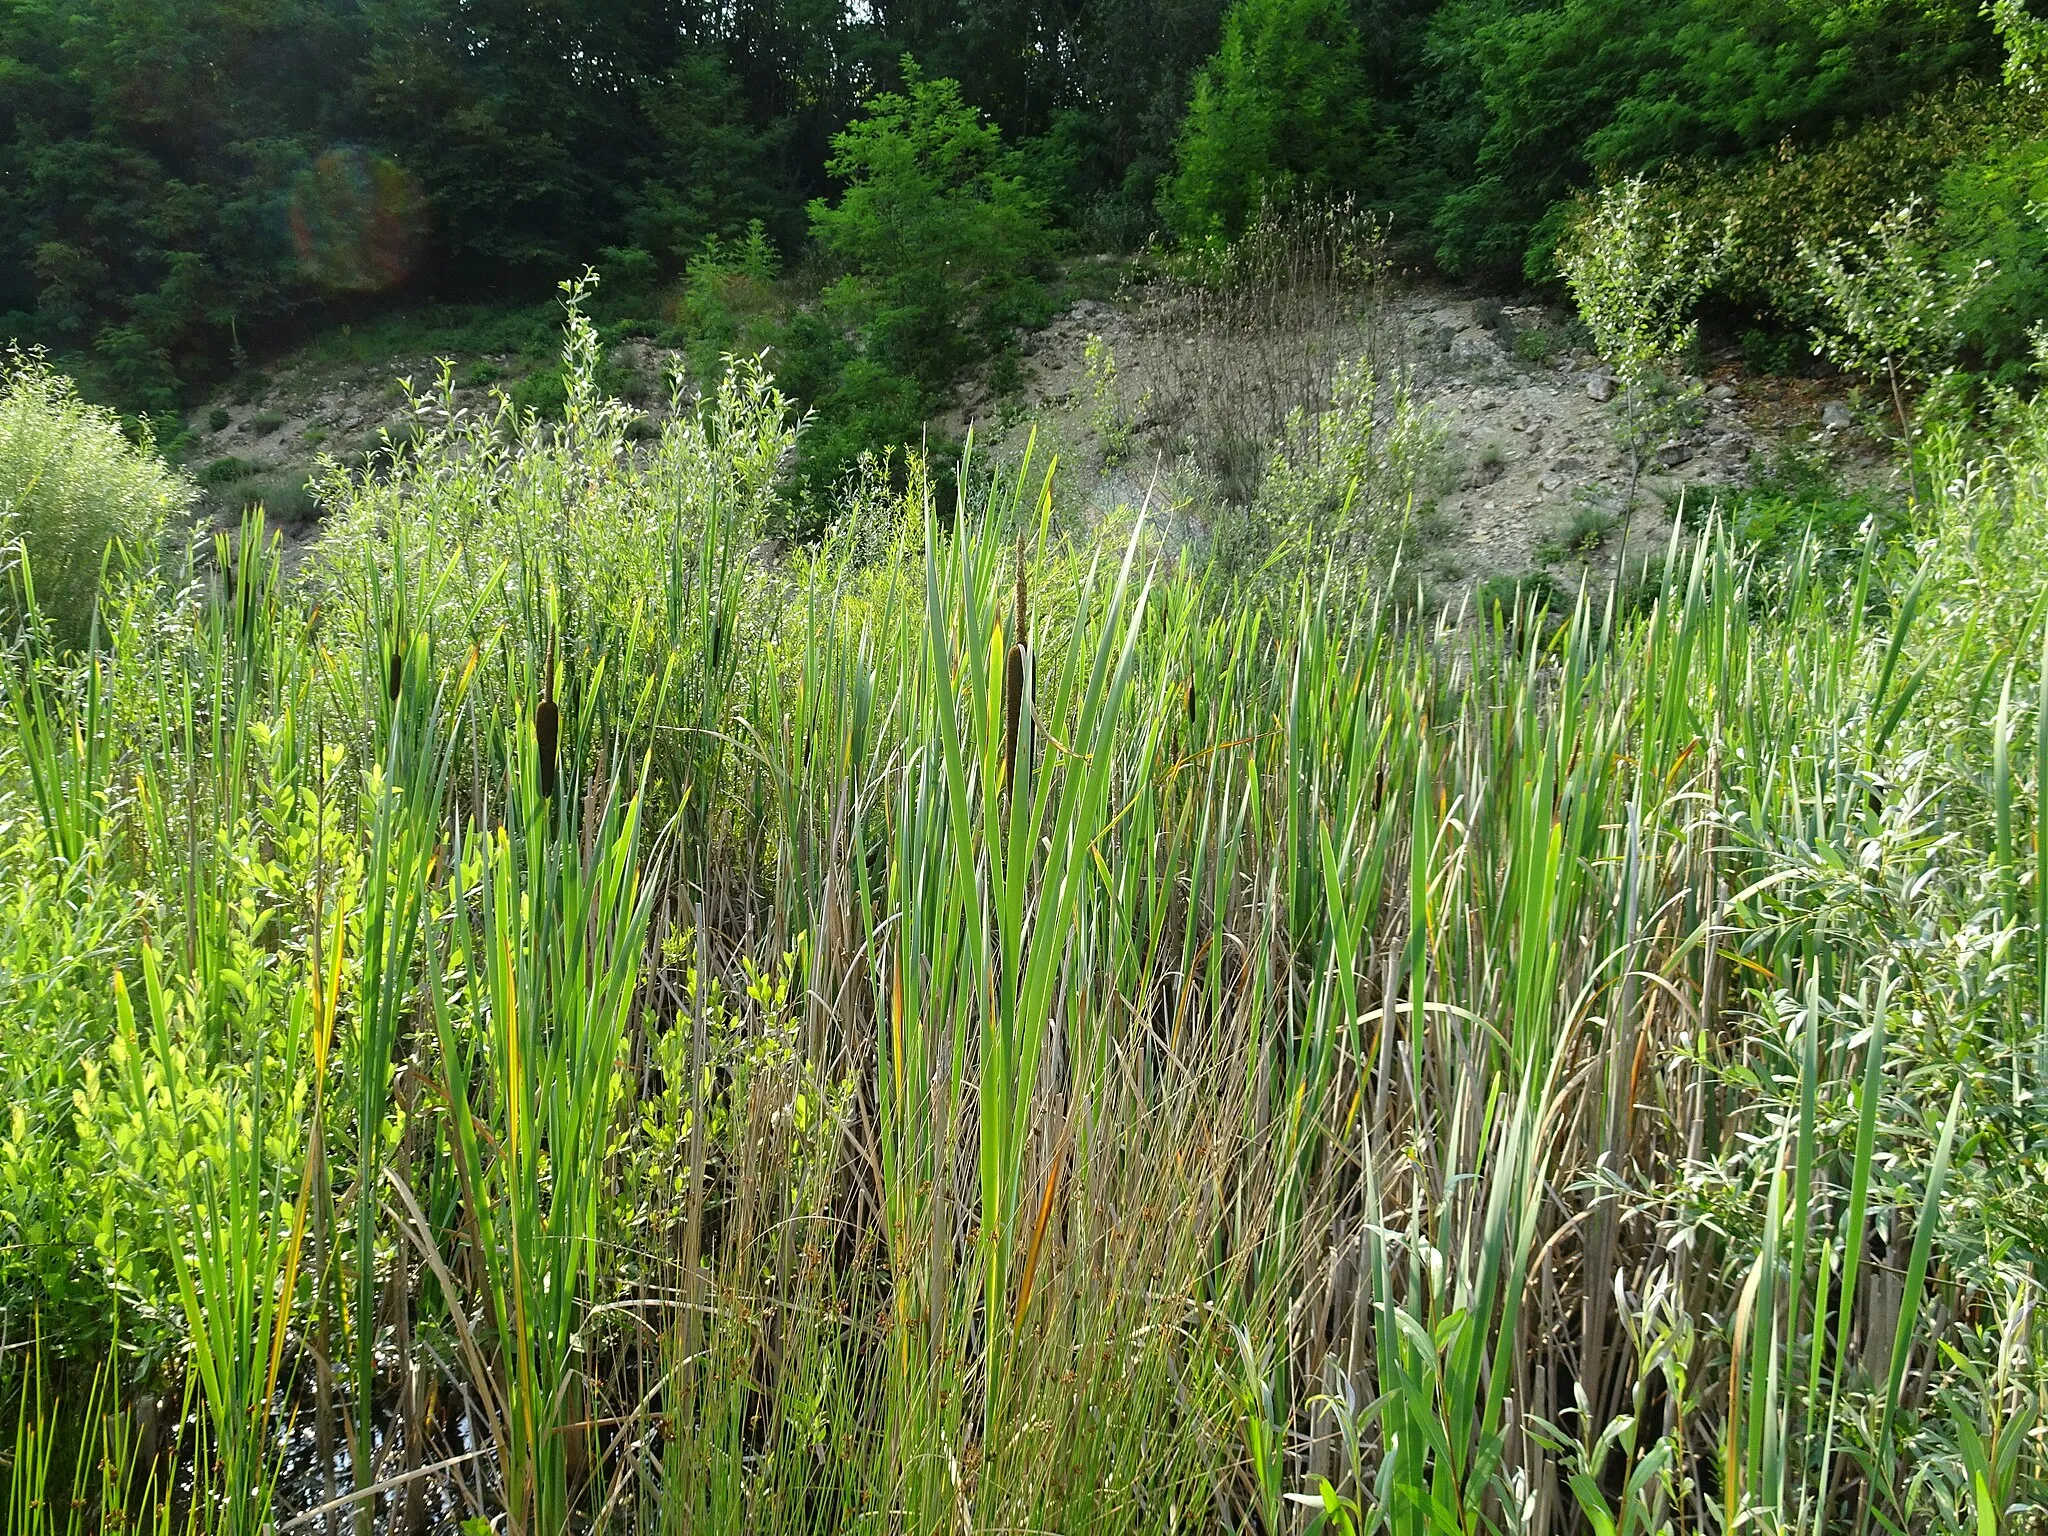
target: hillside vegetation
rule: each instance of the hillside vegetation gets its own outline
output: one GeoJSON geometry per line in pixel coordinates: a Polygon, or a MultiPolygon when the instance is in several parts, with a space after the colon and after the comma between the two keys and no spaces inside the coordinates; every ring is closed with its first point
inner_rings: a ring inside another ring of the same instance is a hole
{"type": "MultiPolygon", "coordinates": [[[[752,365],[640,445],[596,383],[598,336],[572,303],[561,420],[453,415],[360,473],[330,472],[325,534],[289,580],[260,517],[161,561],[147,540],[114,545],[82,650],[28,592],[37,549],[19,550],[0,757],[0,1073],[11,1109],[0,1151],[0,1292],[17,1335],[10,1530],[834,1530],[1637,1531],[2026,1529],[2048,1484],[2039,1437],[2042,999],[2048,995],[2048,417],[2016,393],[1928,395],[1909,425],[1923,493],[1900,526],[1796,533],[1765,551],[1708,512],[1633,582],[1488,598],[1467,621],[1412,603],[1398,571],[1424,430],[1369,359],[1339,370],[1337,409],[1236,532],[1077,515],[1028,455],[955,505],[871,474],[814,545],[759,558],[799,435],[790,402],[752,365]]],[[[1574,278],[1648,412],[1669,330],[1614,303],[1673,236],[1623,190],[1575,245],[1574,278]]],[[[74,409],[34,371],[11,385],[12,413],[74,409]]],[[[117,484],[118,436],[89,470],[117,484]]]]}
{"type": "Polygon", "coordinates": [[[2048,27],[2022,4],[1248,0],[849,14],[258,0],[235,8],[16,4],[0,12],[0,291],[30,338],[0,361],[0,1413],[8,1536],[909,1532],[1466,1536],[2000,1535],[2048,1521],[2048,400],[2040,153],[2048,27]],[[1514,307],[1398,282],[1420,258],[1545,285],[1514,307]],[[1530,567],[1453,569],[1447,508],[1530,567]],[[314,479],[219,450],[291,430],[314,479]],[[226,393],[191,427],[148,415],[226,367],[226,393]],[[273,395],[243,348],[312,326],[273,395]],[[460,276],[478,303],[387,308],[388,289],[460,276]],[[1501,483],[1563,515],[1550,531],[1483,498],[1501,483]],[[388,394],[373,371],[399,348],[437,361],[388,394]],[[1775,397],[1811,444],[1742,416],[1775,397]]]}

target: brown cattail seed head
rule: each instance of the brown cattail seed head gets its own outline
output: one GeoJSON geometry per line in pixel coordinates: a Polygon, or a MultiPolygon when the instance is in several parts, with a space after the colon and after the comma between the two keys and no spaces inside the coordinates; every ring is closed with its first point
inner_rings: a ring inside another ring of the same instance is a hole
{"type": "Polygon", "coordinates": [[[557,757],[559,730],[559,710],[553,699],[544,699],[537,708],[535,716],[535,736],[538,759],[538,771],[541,791],[544,797],[551,799],[555,797],[558,785],[557,757]]]}
{"type": "Polygon", "coordinates": [[[1015,632],[1012,639],[1018,644],[1029,645],[1029,617],[1027,579],[1023,530],[1020,523],[1016,536],[1015,563],[1015,632]]]}
{"type": "Polygon", "coordinates": [[[395,703],[400,696],[404,674],[404,650],[402,644],[394,644],[389,663],[387,683],[389,699],[395,703]]]}
{"type": "Polygon", "coordinates": [[[1008,653],[1005,684],[1005,783],[1014,783],[1016,758],[1025,682],[1025,646],[1021,643],[1014,643],[1008,653]]]}

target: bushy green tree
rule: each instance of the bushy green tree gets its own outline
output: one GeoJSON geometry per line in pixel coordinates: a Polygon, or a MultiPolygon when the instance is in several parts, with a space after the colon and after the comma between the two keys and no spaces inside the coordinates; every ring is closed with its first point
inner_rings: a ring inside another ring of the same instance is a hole
{"type": "Polygon", "coordinates": [[[488,278],[511,274],[560,276],[621,236],[679,268],[706,234],[736,234],[750,217],[792,212],[795,200],[774,166],[769,135],[750,118],[722,55],[711,15],[692,0],[627,5],[615,0],[564,0],[536,9],[510,0],[363,0],[370,47],[358,89],[373,129],[427,190],[440,259],[488,278]]]}
{"type": "Polygon", "coordinates": [[[0,7],[0,343],[16,336],[58,349],[94,392],[139,410],[167,410],[180,373],[293,308],[304,296],[286,210],[294,180],[324,145],[349,132],[346,85],[359,49],[356,35],[332,0],[194,0],[177,6],[118,0],[85,6],[25,3],[0,7]]]}
{"type": "Polygon", "coordinates": [[[867,356],[938,390],[1019,322],[1037,315],[1052,247],[1046,211],[996,127],[963,101],[958,81],[927,78],[906,58],[904,91],[870,99],[861,117],[835,138],[830,170],[847,184],[837,204],[812,203],[810,228],[823,250],[847,269],[827,296],[828,307],[865,331],[867,356]]]}
{"type": "Polygon", "coordinates": [[[1359,32],[1346,0],[1238,0],[1225,18],[1221,46],[1195,79],[1192,102],[1176,146],[1176,169],[1161,191],[1161,208],[1170,227],[1182,238],[1237,235],[1264,199],[1288,200],[1298,195],[1326,195],[1355,188],[1362,180],[1371,146],[1370,109],[1359,32]]]}
{"type": "Polygon", "coordinates": [[[1631,517],[1644,453],[1653,437],[1688,415],[1693,388],[1671,386],[1674,361],[1693,346],[1699,330],[1693,311],[1725,259],[1727,231],[1702,226],[1681,211],[1659,206],[1641,177],[1612,183],[1579,208],[1559,247],[1558,260],[1575,303],[1600,355],[1612,366],[1621,386],[1619,405],[1631,468],[1627,512],[1631,517]]]}
{"type": "Polygon", "coordinates": [[[9,568],[0,585],[0,611],[10,623],[21,617],[24,557],[38,607],[59,644],[78,645],[86,641],[107,547],[117,539],[144,559],[151,555],[168,519],[185,511],[196,498],[196,487],[158,458],[150,443],[131,444],[114,415],[81,400],[71,381],[53,374],[38,355],[0,352],[0,563],[9,568]]]}
{"type": "Polygon", "coordinates": [[[1988,266],[1952,278],[1939,271],[1924,242],[1924,217],[1916,202],[1910,201],[1886,210],[1871,225],[1863,241],[1837,241],[1824,248],[1802,247],[1825,318],[1813,333],[1820,351],[1846,370],[1882,379],[1889,389],[1902,434],[1909,432],[1909,416],[1902,385],[1929,380],[1951,358],[1964,339],[1959,317],[1989,273],[1988,266]]]}
{"type": "Polygon", "coordinates": [[[812,232],[822,250],[845,269],[824,295],[823,310],[792,326],[780,359],[784,378],[816,414],[804,451],[807,477],[818,488],[833,483],[867,450],[917,438],[961,371],[1003,344],[1018,325],[1045,318],[1044,277],[1054,248],[1045,208],[996,128],[963,101],[957,81],[928,78],[906,58],[904,90],[871,98],[860,118],[835,138],[831,170],[847,184],[837,204],[816,200],[811,207],[812,232]]]}

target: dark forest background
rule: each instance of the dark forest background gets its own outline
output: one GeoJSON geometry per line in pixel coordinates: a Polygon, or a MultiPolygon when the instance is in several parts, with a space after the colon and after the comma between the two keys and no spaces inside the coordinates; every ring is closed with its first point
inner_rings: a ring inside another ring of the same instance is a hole
{"type": "Polygon", "coordinates": [[[2027,317],[2039,314],[2040,99],[1998,84],[2005,50],[1974,0],[798,0],[6,0],[0,7],[0,334],[45,347],[95,395],[140,413],[174,410],[184,392],[293,337],[423,299],[533,302],[586,263],[604,271],[611,302],[676,318],[695,262],[780,282],[805,272],[813,335],[785,313],[785,373],[809,399],[888,395],[908,422],[960,368],[1029,320],[1060,254],[1230,238],[1264,201],[1349,195],[1387,216],[1404,256],[1448,276],[1518,285],[1549,281],[1549,245],[1573,196],[1604,177],[1652,171],[1679,195],[1766,204],[1784,166],[1827,181],[1839,225],[1974,166],[1940,201],[1957,248],[2000,245],[2007,287],[1977,343],[1992,365],[2019,355],[2027,317]],[[901,344],[859,349],[872,375],[850,376],[832,338],[861,328],[901,344]]]}

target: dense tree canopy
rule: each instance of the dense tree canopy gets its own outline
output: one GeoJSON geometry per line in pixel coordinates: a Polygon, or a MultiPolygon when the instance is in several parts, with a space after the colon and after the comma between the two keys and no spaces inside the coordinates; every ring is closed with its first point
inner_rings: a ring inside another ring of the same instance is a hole
{"type": "Polygon", "coordinates": [[[1178,168],[1165,190],[1161,204],[1176,232],[1184,236],[1236,235],[1264,197],[1323,196],[1358,188],[1369,174],[1369,116],[1360,37],[1348,0],[1238,0],[1227,16],[1219,52],[1198,74],[1178,150],[1178,168]]]}
{"type": "MultiPolygon", "coordinates": [[[[1518,0],[1448,0],[1431,18],[1423,59],[1432,108],[1413,119],[1412,156],[1395,156],[1390,163],[1432,163],[1437,175],[1413,187],[1409,211],[1428,222],[1439,262],[1456,271],[1542,267],[1550,242],[1537,234],[1560,199],[1593,178],[1644,171],[1699,156],[1728,157],[1769,150],[1782,142],[1818,144],[1837,128],[1891,110],[1960,73],[1992,70],[1999,51],[1975,0],[1561,0],[1533,6],[1518,0]]],[[[1394,182],[1383,190],[1396,198],[1406,189],[1394,182]]]]}

